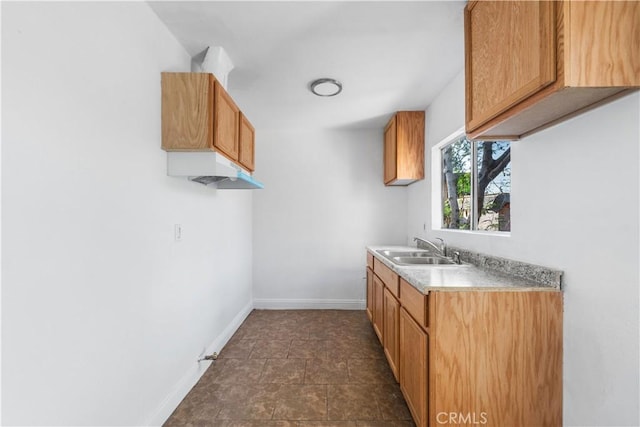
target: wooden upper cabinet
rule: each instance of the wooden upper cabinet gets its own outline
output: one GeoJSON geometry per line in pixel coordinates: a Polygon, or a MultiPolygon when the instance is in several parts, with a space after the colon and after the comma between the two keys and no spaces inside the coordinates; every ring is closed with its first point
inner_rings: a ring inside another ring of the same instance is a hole
{"type": "Polygon", "coordinates": [[[466,70],[469,97],[467,99],[467,126],[473,129],[555,81],[555,48],[553,3],[545,1],[536,2],[532,1],[512,2],[481,1],[468,6],[466,13],[466,39],[468,44],[466,70]]]}
{"type": "Polygon", "coordinates": [[[162,73],[162,149],[169,151],[218,151],[231,160],[239,163],[250,171],[254,170],[253,151],[254,129],[245,117],[241,124],[241,113],[234,101],[212,74],[208,73],[162,73]],[[245,145],[242,158],[240,158],[241,142],[245,145]]]}
{"type": "Polygon", "coordinates": [[[203,151],[213,149],[213,108],[214,80],[213,75],[190,73],[162,73],[161,77],[162,97],[161,113],[162,121],[162,149],[166,151],[203,151]]]}
{"type": "Polygon", "coordinates": [[[254,156],[255,136],[255,132],[254,128],[244,114],[240,113],[239,127],[239,150],[238,159],[241,165],[250,171],[254,171],[254,156]]]}
{"type": "Polygon", "coordinates": [[[477,139],[518,139],[630,89],[640,86],[640,33],[640,2],[634,1],[472,1],[466,6],[465,13],[466,132],[469,137],[477,139]]]}
{"type": "Polygon", "coordinates": [[[424,111],[399,111],[391,118],[384,130],[384,184],[389,185],[407,185],[424,178],[424,147],[425,115],[424,111]]]}
{"type": "Polygon", "coordinates": [[[384,132],[384,182],[387,184],[395,180],[397,175],[396,160],[396,116],[393,116],[387,125],[384,132]]]}

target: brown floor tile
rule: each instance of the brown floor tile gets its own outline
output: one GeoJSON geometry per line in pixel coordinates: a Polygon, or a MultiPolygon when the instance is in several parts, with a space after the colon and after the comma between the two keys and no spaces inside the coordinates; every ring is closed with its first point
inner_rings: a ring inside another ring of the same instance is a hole
{"type": "Polygon", "coordinates": [[[341,327],[337,326],[325,325],[312,325],[309,329],[309,339],[322,340],[341,340],[344,336],[344,332],[341,327]]]}
{"type": "Polygon", "coordinates": [[[354,421],[303,421],[298,423],[298,427],[357,427],[357,423],[354,421]]]}
{"type": "Polygon", "coordinates": [[[165,426],[200,427],[405,427],[413,426],[407,406],[388,366],[383,352],[364,311],[324,310],[254,310],[245,320],[222,351],[218,360],[213,363],[167,421],[165,426]]]}
{"type": "Polygon", "coordinates": [[[362,339],[353,339],[339,338],[328,341],[327,345],[328,351],[328,357],[333,358],[346,358],[350,359],[357,358],[367,358],[384,359],[384,353],[382,347],[377,340],[377,338],[368,340],[362,339]]]}
{"type": "Polygon", "coordinates": [[[305,378],[304,380],[305,384],[344,384],[349,382],[349,379],[346,359],[308,359],[306,366],[305,378]]]}
{"type": "Polygon", "coordinates": [[[286,421],[282,420],[276,421],[258,420],[260,421],[242,420],[216,420],[215,424],[212,425],[212,427],[298,427],[298,423],[294,421],[286,421]]]}
{"type": "Polygon", "coordinates": [[[267,398],[276,399],[281,387],[279,384],[219,384],[217,389],[214,393],[214,397],[223,403],[234,402],[251,398],[267,398]]]}
{"type": "Polygon", "coordinates": [[[349,383],[355,383],[364,384],[395,383],[395,379],[387,363],[386,359],[349,359],[348,361],[349,383]]]}
{"type": "Polygon", "coordinates": [[[396,420],[392,421],[357,421],[357,427],[415,427],[414,421],[401,421],[396,420]]]}
{"type": "Polygon", "coordinates": [[[272,384],[231,384],[221,386],[215,394],[221,403],[221,407],[216,419],[225,420],[271,420],[274,411],[280,386],[272,384]]]}
{"type": "Polygon", "coordinates": [[[375,395],[381,415],[382,419],[387,420],[412,420],[411,414],[407,406],[399,386],[396,382],[392,384],[382,384],[376,385],[376,391],[375,395]]]}
{"type": "Polygon", "coordinates": [[[201,379],[192,389],[189,394],[189,399],[184,399],[166,422],[164,426],[184,426],[211,423],[215,418],[222,407],[223,403],[216,395],[219,385],[215,384],[209,384],[201,379]]]}
{"type": "Polygon", "coordinates": [[[327,395],[326,386],[320,385],[283,385],[279,393],[277,405],[273,415],[273,419],[300,420],[322,420],[327,418],[327,395]]]}
{"type": "Polygon", "coordinates": [[[256,342],[255,340],[243,339],[233,339],[227,343],[221,352],[219,356],[220,359],[229,358],[237,358],[244,359],[248,358],[251,353],[256,342]]]}
{"type": "Polygon", "coordinates": [[[207,371],[207,380],[214,384],[227,383],[241,383],[245,384],[258,383],[262,374],[266,359],[223,359],[215,362],[207,371]]]}
{"type": "Polygon", "coordinates": [[[376,400],[371,398],[372,390],[369,385],[328,385],[328,420],[381,420],[381,415],[376,400]]]}
{"type": "Polygon", "coordinates": [[[301,384],[304,380],[304,377],[306,361],[305,359],[268,359],[265,365],[262,376],[259,383],[297,384],[301,384]]]}
{"type": "Polygon", "coordinates": [[[262,340],[256,340],[250,355],[251,359],[283,358],[286,358],[288,354],[290,344],[290,340],[280,340],[260,339],[262,340]]]}
{"type": "Polygon", "coordinates": [[[289,349],[288,358],[302,358],[306,359],[319,358],[327,358],[327,347],[326,345],[327,341],[323,340],[307,340],[293,339],[289,349]]]}

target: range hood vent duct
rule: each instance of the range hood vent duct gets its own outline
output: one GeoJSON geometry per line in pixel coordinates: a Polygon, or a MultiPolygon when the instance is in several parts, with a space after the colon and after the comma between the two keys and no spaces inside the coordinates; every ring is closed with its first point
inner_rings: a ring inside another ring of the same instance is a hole
{"type": "Polygon", "coordinates": [[[204,51],[192,58],[192,68],[194,72],[211,73],[215,76],[219,83],[227,90],[228,80],[229,73],[234,69],[234,65],[224,48],[219,46],[209,46],[204,51]]]}

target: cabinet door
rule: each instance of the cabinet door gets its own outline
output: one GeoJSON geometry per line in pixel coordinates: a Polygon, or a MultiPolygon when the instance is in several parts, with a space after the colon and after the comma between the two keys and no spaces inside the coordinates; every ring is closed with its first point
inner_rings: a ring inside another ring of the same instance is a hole
{"type": "Polygon", "coordinates": [[[373,324],[374,330],[379,339],[382,344],[383,342],[383,336],[384,314],[384,284],[374,273],[373,278],[373,290],[374,288],[373,297],[374,295],[373,302],[374,306],[373,319],[373,324]]]}
{"type": "Polygon", "coordinates": [[[384,288],[384,326],[383,341],[384,352],[396,380],[399,378],[398,368],[399,362],[399,318],[400,304],[388,288],[384,288]]]}
{"type": "Polygon", "coordinates": [[[373,301],[374,297],[373,292],[374,292],[373,287],[373,273],[371,269],[367,268],[366,276],[367,280],[366,295],[366,312],[367,316],[372,323],[373,321],[373,314],[374,308],[373,301]]]}
{"type": "Polygon", "coordinates": [[[399,360],[400,386],[406,401],[417,427],[423,427],[427,425],[428,389],[428,359],[427,334],[418,325],[405,310],[400,308],[400,355],[399,360]]]}
{"type": "Polygon", "coordinates": [[[255,133],[254,128],[244,114],[240,113],[239,143],[239,154],[238,159],[241,165],[248,169],[250,171],[254,171],[254,155],[255,133]]]}
{"type": "Polygon", "coordinates": [[[161,73],[162,96],[161,114],[162,118],[162,149],[166,151],[202,151],[211,150],[213,146],[213,81],[210,75],[199,73],[161,73]]]}
{"type": "Polygon", "coordinates": [[[554,82],[556,77],[555,20],[554,2],[546,1],[479,1],[469,3],[465,10],[465,61],[466,83],[466,128],[468,132],[477,128],[499,114],[554,82]]]}
{"type": "Polygon", "coordinates": [[[396,178],[397,174],[396,163],[397,165],[397,148],[396,117],[394,116],[385,128],[384,137],[384,180],[385,184],[391,182],[396,178]]]}
{"type": "Polygon", "coordinates": [[[237,161],[238,157],[239,110],[235,103],[219,82],[215,81],[214,122],[214,147],[224,154],[232,160],[237,161]]]}

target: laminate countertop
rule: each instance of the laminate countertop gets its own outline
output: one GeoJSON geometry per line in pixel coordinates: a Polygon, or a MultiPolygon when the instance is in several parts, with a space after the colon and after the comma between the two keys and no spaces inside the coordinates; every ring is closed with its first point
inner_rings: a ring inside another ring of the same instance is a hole
{"type": "Polygon", "coordinates": [[[402,251],[412,251],[421,250],[407,246],[368,246],[366,250],[377,259],[422,293],[426,294],[431,291],[556,291],[560,291],[560,280],[561,272],[557,272],[558,277],[557,284],[545,282],[537,277],[542,267],[519,263],[524,267],[519,269],[520,277],[497,270],[484,268],[468,263],[447,265],[415,265],[405,266],[396,264],[377,252],[381,250],[402,251]],[[522,277],[529,274],[531,277],[522,277]]]}

